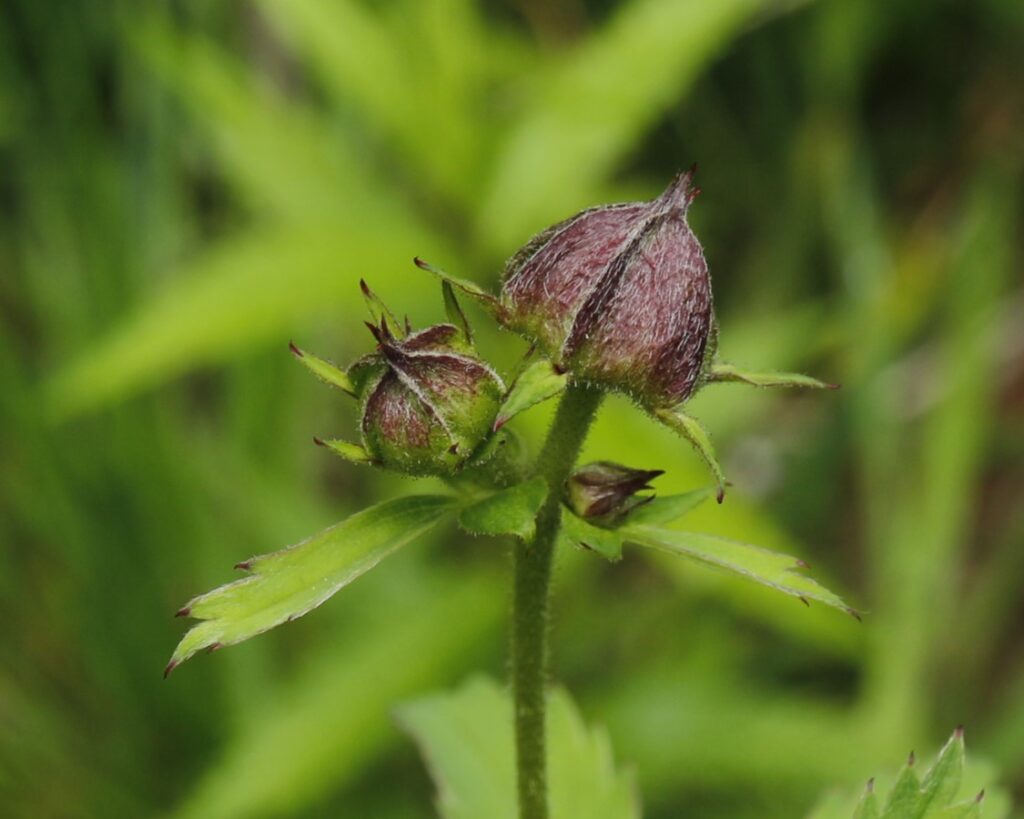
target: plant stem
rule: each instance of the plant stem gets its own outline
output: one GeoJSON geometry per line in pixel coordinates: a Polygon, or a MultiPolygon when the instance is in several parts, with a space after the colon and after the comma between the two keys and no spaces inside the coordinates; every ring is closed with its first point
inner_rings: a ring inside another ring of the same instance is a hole
{"type": "Polygon", "coordinates": [[[548,600],[553,556],[561,521],[561,488],[571,472],[603,394],[588,387],[570,385],[563,396],[534,472],[545,478],[550,492],[537,517],[536,533],[532,543],[518,545],[515,555],[515,575],[512,643],[512,659],[520,819],[548,819],[545,737],[545,692],[548,658],[547,639],[549,623],[548,600]]]}

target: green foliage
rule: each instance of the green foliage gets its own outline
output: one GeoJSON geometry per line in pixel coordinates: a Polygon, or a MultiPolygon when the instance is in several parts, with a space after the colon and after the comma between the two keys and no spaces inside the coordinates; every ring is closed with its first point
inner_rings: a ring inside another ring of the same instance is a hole
{"type": "Polygon", "coordinates": [[[767,372],[752,372],[741,369],[731,364],[723,363],[713,364],[708,374],[708,379],[713,382],[737,382],[762,387],[800,387],[820,389],[834,388],[836,386],[806,375],[795,373],[767,372]]]}
{"type": "MultiPolygon", "coordinates": [[[[400,707],[399,720],[419,745],[438,788],[438,808],[443,819],[514,819],[517,815],[513,751],[512,704],[500,686],[485,678],[473,678],[453,692],[433,695],[400,707]]],[[[616,770],[608,737],[602,729],[588,728],[568,694],[558,687],[549,692],[548,721],[551,819],[640,819],[640,810],[632,775],[616,770]]]]}
{"type": "Polygon", "coordinates": [[[731,572],[798,598],[805,603],[814,600],[839,609],[859,618],[858,614],[839,597],[812,579],[801,573],[807,566],[802,560],[736,541],[711,535],[660,528],[645,524],[629,524],[619,530],[623,540],[684,557],[713,567],[731,572]]]}
{"type": "Polygon", "coordinates": [[[466,506],[460,512],[458,518],[459,524],[470,533],[485,535],[513,535],[529,541],[534,535],[536,515],[547,495],[547,486],[543,478],[535,477],[527,481],[489,495],[466,506]]]}
{"type": "Polygon", "coordinates": [[[455,499],[444,496],[411,496],[382,503],[358,513],[300,543],[277,552],[251,558],[238,564],[249,576],[192,599],[178,614],[203,620],[185,635],[173,653],[166,674],[202,649],[211,650],[235,644],[302,616],[325,601],[402,546],[426,532],[454,510],[455,499]]]}
{"type": "Polygon", "coordinates": [[[965,751],[962,729],[957,729],[922,778],[918,774],[916,757],[912,754],[886,795],[882,795],[872,778],[859,799],[840,797],[827,797],[808,819],[896,819],[976,819],[982,815],[999,817],[1005,815],[1006,799],[1000,794],[996,795],[993,813],[983,812],[987,802],[985,790],[971,792],[974,782],[965,782],[965,751]]]}

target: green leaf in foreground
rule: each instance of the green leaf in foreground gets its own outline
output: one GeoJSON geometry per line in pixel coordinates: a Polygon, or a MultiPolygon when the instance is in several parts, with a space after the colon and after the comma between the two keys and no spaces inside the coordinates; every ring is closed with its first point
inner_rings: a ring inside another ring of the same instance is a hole
{"type": "Polygon", "coordinates": [[[640,506],[631,511],[626,521],[627,525],[643,524],[648,525],[662,525],[674,522],[687,514],[716,493],[716,487],[706,487],[683,493],[654,497],[651,501],[640,506]]]}
{"type": "Polygon", "coordinates": [[[298,544],[276,552],[243,561],[237,566],[252,573],[248,576],[194,598],[178,613],[204,621],[189,630],[176,648],[164,675],[202,649],[213,650],[240,642],[307,613],[374,566],[385,557],[436,525],[455,508],[457,501],[449,496],[410,496],[379,504],[362,511],[298,544]]]}
{"type": "MultiPolygon", "coordinates": [[[[413,736],[424,755],[439,792],[438,805],[442,819],[517,819],[512,704],[503,689],[491,680],[476,677],[452,693],[437,694],[403,706],[399,712],[400,723],[413,736]]],[[[549,695],[548,724],[549,788],[552,819],[639,819],[640,811],[632,776],[616,770],[608,738],[603,730],[588,729],[570,698],[562,689],[553,689],[549,695]]]]}
{"type": "Polygon", "coordinates": [[[534,535],[536,515],[547,495],[547,486],[543,478],[538,477],[500,491],[475,502],[462,510],[458,519],[461,526],[472,534],[493,535],[514,535],[529,541],[534,535]]]}
{"type": "Polygon", "coordinates": [[[617,530],[600,528],[582,519],[567,509],[563,509],[562,522],[562,536],[575,545],[596,553],[613,562],[620,560],[622,555],[623,539],[617,530]]]}
{"type": "Polygon", "coordinates": [[[567,375],[556,371],[551,362],[546,359],[539,359],[525,368],[512,385],[494,423],[494,428],[499,429],[516,415],[564,391],[567,381],[567,375]]]}
{"type": "Polygon", "coordinates": [[[984,806],[992,809],[985,814],[993,819],[1001,819],[1008,814],[1008,803],[1005,796],[997,791],[991,800],[985,799],[985,791],[979,791],[980,783],[992,775],[984,764],[966,765],[963,731],[958,728],[940,752],[936,760],[922,779],[918,776],[915,756],[911,755],[882,800],[874,779],[870,780],[859,800],[850,795],[832,794],[822,800],[811,814],[810,819],[980,819],[984,806]]]}
{"type": "Polygon", "coordinates": [[[796,597],[807,603],[813,600],[835,607],[859,618],[859,614],[836,595],[800,571],[807,566],[798,559],[751,545],[711,535],[673,530],[642,524],[629,524],[618,530],[626,541],[678,555],[733,572],[796,597]]]}

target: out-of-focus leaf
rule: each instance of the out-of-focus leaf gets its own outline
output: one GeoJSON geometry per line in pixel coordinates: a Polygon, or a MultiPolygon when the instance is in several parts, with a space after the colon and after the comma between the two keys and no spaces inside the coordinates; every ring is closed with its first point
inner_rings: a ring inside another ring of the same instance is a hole
{"type": "Polygon", "coordinates": [[[574,514],[568,509],[563,509],[562,520],[562,536],[575,545],[597,553],[609,560],[614,562],[620,560],[622,555],[623,539],[617,530],[606,529],[595,526],[574,514]]]}
{"type": "MultiPolygon", "coordinates": [[[[358,292],[358,273],[371,265],[384,270],[404,269],[408,264],[407,246],[432,244],[428,236],[402,232],[401,225],[353,222],[345,225],[254,232],[222,243],[86,350],[56,373],[48,385],[51,410],[59,416],[68,416],[98,407],[143,387],[160,384],[198,365],[222,362],[270,339],[287,339],[297,322],[311,312],[340,307],[340,319],[356,322],[363,310],[358,292]]],[[[403,285],[409,297],[427,300],[434,291],[429,281],[418,281],[414,275],[403,285]]]]}
{"type": "Polygon", "coordinates": [[[568,59],[535,77],[533,102],[516,127],[512,128],[498,160],[498,166],[480,215],[480,236],[493,247],[505,251],[522,243],[528,234],[592,201],[599,184],[651,123],[689,85],[700,70],[744,23],[764,5],[760,0],[639,0],[621,6],[619,14],[601,31],[586,40],[568,59]]]}
{"type": "Polygon", "coordinates": [[[526,367],[518,376],[511,387],[495,421],[495,429],[499,428],[523,411],[558,394],[565,389],[568,375],[556,371],[548,359],[539,359],[526,367]]]}
{"type": "Polygon", "coordinates": [[[502,579],[483,572],[449,575],[420,571],[419,580],[402,598],[402,603],[375,612],[364,628],[335,645],[331,639],[259,705],[258,714],[228,741],[172,815],[177,819],[239,819],[256,816],[303,816],[339,789],[353,784],[359,775],[404,738],[393,729],[388,717],[397,702],[448,682],[465,668],[466,657],[497,632],[506,604],[501,594],[494,594],[502,579]]]}
{"type": "Polygon", "coordinates": [[[842,599],[800,571],[807,567],[798,559],[754,546],[711,535],[673,530],[639,524],[625,526],[618,530],[626,541],[682,556],[735,573],[799,598],[806,603],[810,600],[818,601],[858,616],[842,599]]]}
{"type": "Polygon", "coordinates": [[[543,478],[537,477],[482,498],[461,510],[458,520],[461,526],[471,533],[489,535],[514,535],[528,541],[534,536],[536,515],[547,495],[547,485],[543,478]]]}
{"type": "Polygon", "coordinates": [[[168,666],[168,672],[200,650],[217,648],[238,643],[305,614],[377,564],[385,557],[440,522],[455,506],[456,500],[449,496],[410,496],[382,503],[358,513],[299,544],[277,552],[252,558],[238,565],[253,574],[192,599],[182,610],[182,614],[203,620],[187,633],[176,648],[168,666]]]}
{"type": "MultiPolygon", "coordinates": [[[[504,691],[493,681],[476,677],[452,693],[435,695],[403,706],[399,711],[400,721],[420,746],[439,791],[439,810],[445,819],[513,819],[517,816],[513,742],[512,705],[504,691]]],[[[549,795],[552,819],[639,819],[640,811],[632,776],[616,771],[608,738],[602,730],[588,729],[568,695],[561,689],[553,689],[549,696],[548,719],[549,795]]]]}

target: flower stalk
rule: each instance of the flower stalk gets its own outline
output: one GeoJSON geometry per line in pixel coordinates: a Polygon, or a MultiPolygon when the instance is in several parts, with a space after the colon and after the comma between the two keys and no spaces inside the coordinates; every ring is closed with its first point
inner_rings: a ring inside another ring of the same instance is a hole
{"type": "Polygon", "coordinates": [[[545,690],[548,674],[549,602],[553,556],[561,521],[561,501],[562,487],[572,470],[603,395],[599,390],[584,385],[570,385],[564,394],[535,468],[535,474],[544,478],[548,488],[547,498],[537,517],[536,535],[530,543],[518,543],[515,554],[514,600],[511,649],[520,819],[548,819],[545,731],[545,690]]]}

